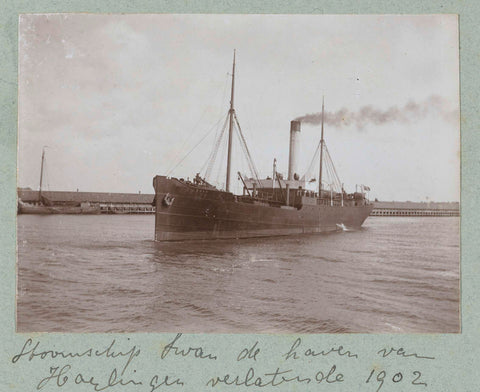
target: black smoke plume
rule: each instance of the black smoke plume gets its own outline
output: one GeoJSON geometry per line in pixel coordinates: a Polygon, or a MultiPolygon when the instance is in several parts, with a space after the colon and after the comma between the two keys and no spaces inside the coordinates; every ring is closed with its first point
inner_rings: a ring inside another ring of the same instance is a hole
{"type": "MultiPolygon", "coordinates": [[[[369,125],[381,125],[389,123],[411,123],[422,119],[431,114],[440,115],[445,121],[452,122],[458,120],[458,114],[457,110],[452,110],[444,99],[438,96],[432,96],[419,104],[411,101],[402,107],[395,106],[382,110],[369,105],[361,107],[358,111],[350,111],[346,107],[334,112],[325,112],[324,119],[324,124],[339,128],[347,127],[353,125],[359,129],[363,129],[369,125]]],[[[297,117],[295,120],[313,125],[317,125],[321,124],[322,118],[322,113],[318,112],[297,117]]]]}

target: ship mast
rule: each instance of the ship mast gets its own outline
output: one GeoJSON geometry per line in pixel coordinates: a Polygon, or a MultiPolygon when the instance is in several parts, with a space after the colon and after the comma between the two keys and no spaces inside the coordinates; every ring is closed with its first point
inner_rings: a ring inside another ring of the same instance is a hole
{"type": "Polygon", "coordinates": [[[319,179],[318,192],[320,199],[321,197],[322,181],[323,158],[324,137],[324,97],[322,97],[322,110],[321,127],[321,131],[320,152],[320,158],[319,179]]]}
{"type": "Polygon", "coordinates": [[[39,199],[41,202],[42,190],[43,172],[44,167],[45,151],[45,145],[42,150],[41,170],[40,176],[39,191],[39,199]]]}
{"type": "Polygon", "coordinates": [[[228,145],[227,162],[226,185],[226,191],[229,192],[230,190],[230,181],[231,161],[232,139],[233,129],[233,125],[235,112],[234,107],[234,86],[235,78],[234,80],[235,74],[235,49],[234,52],[233,61],[232,74],[231,97],[230,103],[229,118],[229,126],[228,145]]]}

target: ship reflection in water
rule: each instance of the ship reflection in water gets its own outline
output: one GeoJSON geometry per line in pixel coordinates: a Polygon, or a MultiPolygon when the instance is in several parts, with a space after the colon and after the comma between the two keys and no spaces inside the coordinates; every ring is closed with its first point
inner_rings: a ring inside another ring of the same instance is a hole
{"type": "Polygon", "coordinates": [[[154,216],[92,215],[79,216],[57,215],[44,216],[22,215],[18,217],[18,331],[108,332],[112,331],[167,332],[280,332],[284,333],[409,332],[459,332],[459,219],[454,217],[370,217],[361,230],[257,239],[157,243],[151,240],[154,216]]]}

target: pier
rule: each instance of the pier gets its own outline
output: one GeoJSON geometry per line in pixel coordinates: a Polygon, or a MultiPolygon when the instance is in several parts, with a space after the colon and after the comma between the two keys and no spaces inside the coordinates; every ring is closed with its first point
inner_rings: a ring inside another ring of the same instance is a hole
{"type": "Polygon", "coordinates": [[[393,201],[389,202],[383,201],[374,201],[374,208],[370,216],[416,216],[420,217],[431,216],[437,217],[460,216],[460,207],[458,202],[409,202],[411,201],[403,202],[393,201]]]}
{"type": "MultiPolygon", "coordinates": [[[[154,194],[128,193],[88,192],[44,191],[41,194],[50,201],[55,206],[65,206],[78,205],[89,202],[93,206],[99,206],[100,210],[102,214],[152,214],[156,211],[153,204],[154,194]]],[[[370,216],[433,216],[437,217],[460,216],[460,208],[458,202],[425,202],[375,201],[373,210],[370,216]]],[[[25,202],[32,203],[39,203],[39,192],[34,190],[29,189],[19,188],[17,192],[19,199],[25,202]]]]}
{"type": "MultiPolygon", "coordinates": [[[[153,205],[154,194],[128,193],[87,192],[46,191],[42,191],[42,197],[48,199],[52,206],[71,206],[80,205],[86,203],[93,207],[99,207],[102,214],[152,214],[156,211],[153,205]]],[[[39,192],[29,189],[17,189],[18,196],[23,202],[32,203],[40,203],[39,192]]]]}

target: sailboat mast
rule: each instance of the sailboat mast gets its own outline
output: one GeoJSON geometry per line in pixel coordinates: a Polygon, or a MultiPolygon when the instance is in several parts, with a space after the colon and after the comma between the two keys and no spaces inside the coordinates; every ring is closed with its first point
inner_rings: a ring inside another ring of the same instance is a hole
{"type": "Polygon", "coordinates": [[[229,192],[230,190],[230,181],[231,161],[232,139],[233,130],[234,112],[234,99],[235,65],[235,49],[234,52],[233,61],[232,74],[231,97],[230,103],[229,118],[229,128],[228,145],[227,162],[226,185],[226,191],[229,192]]]}
{"type": "Polygon", "coordinates": [[[44,166],[45,150],[45,146],[42,150],[41,170],[40,176],[39,191],[39,199],[41,202],[42,190],[43,172],[44,166]]]}
{"type": "Polygon", "coordinates": [[[321,197],[322,181],[323,157],[324,137],[324,97],[322,97],[322,110],[321,127],[321,131],[320,152],[320,161],[319,176],[319,180],[318,191],[319,197],[321,197]]]}

